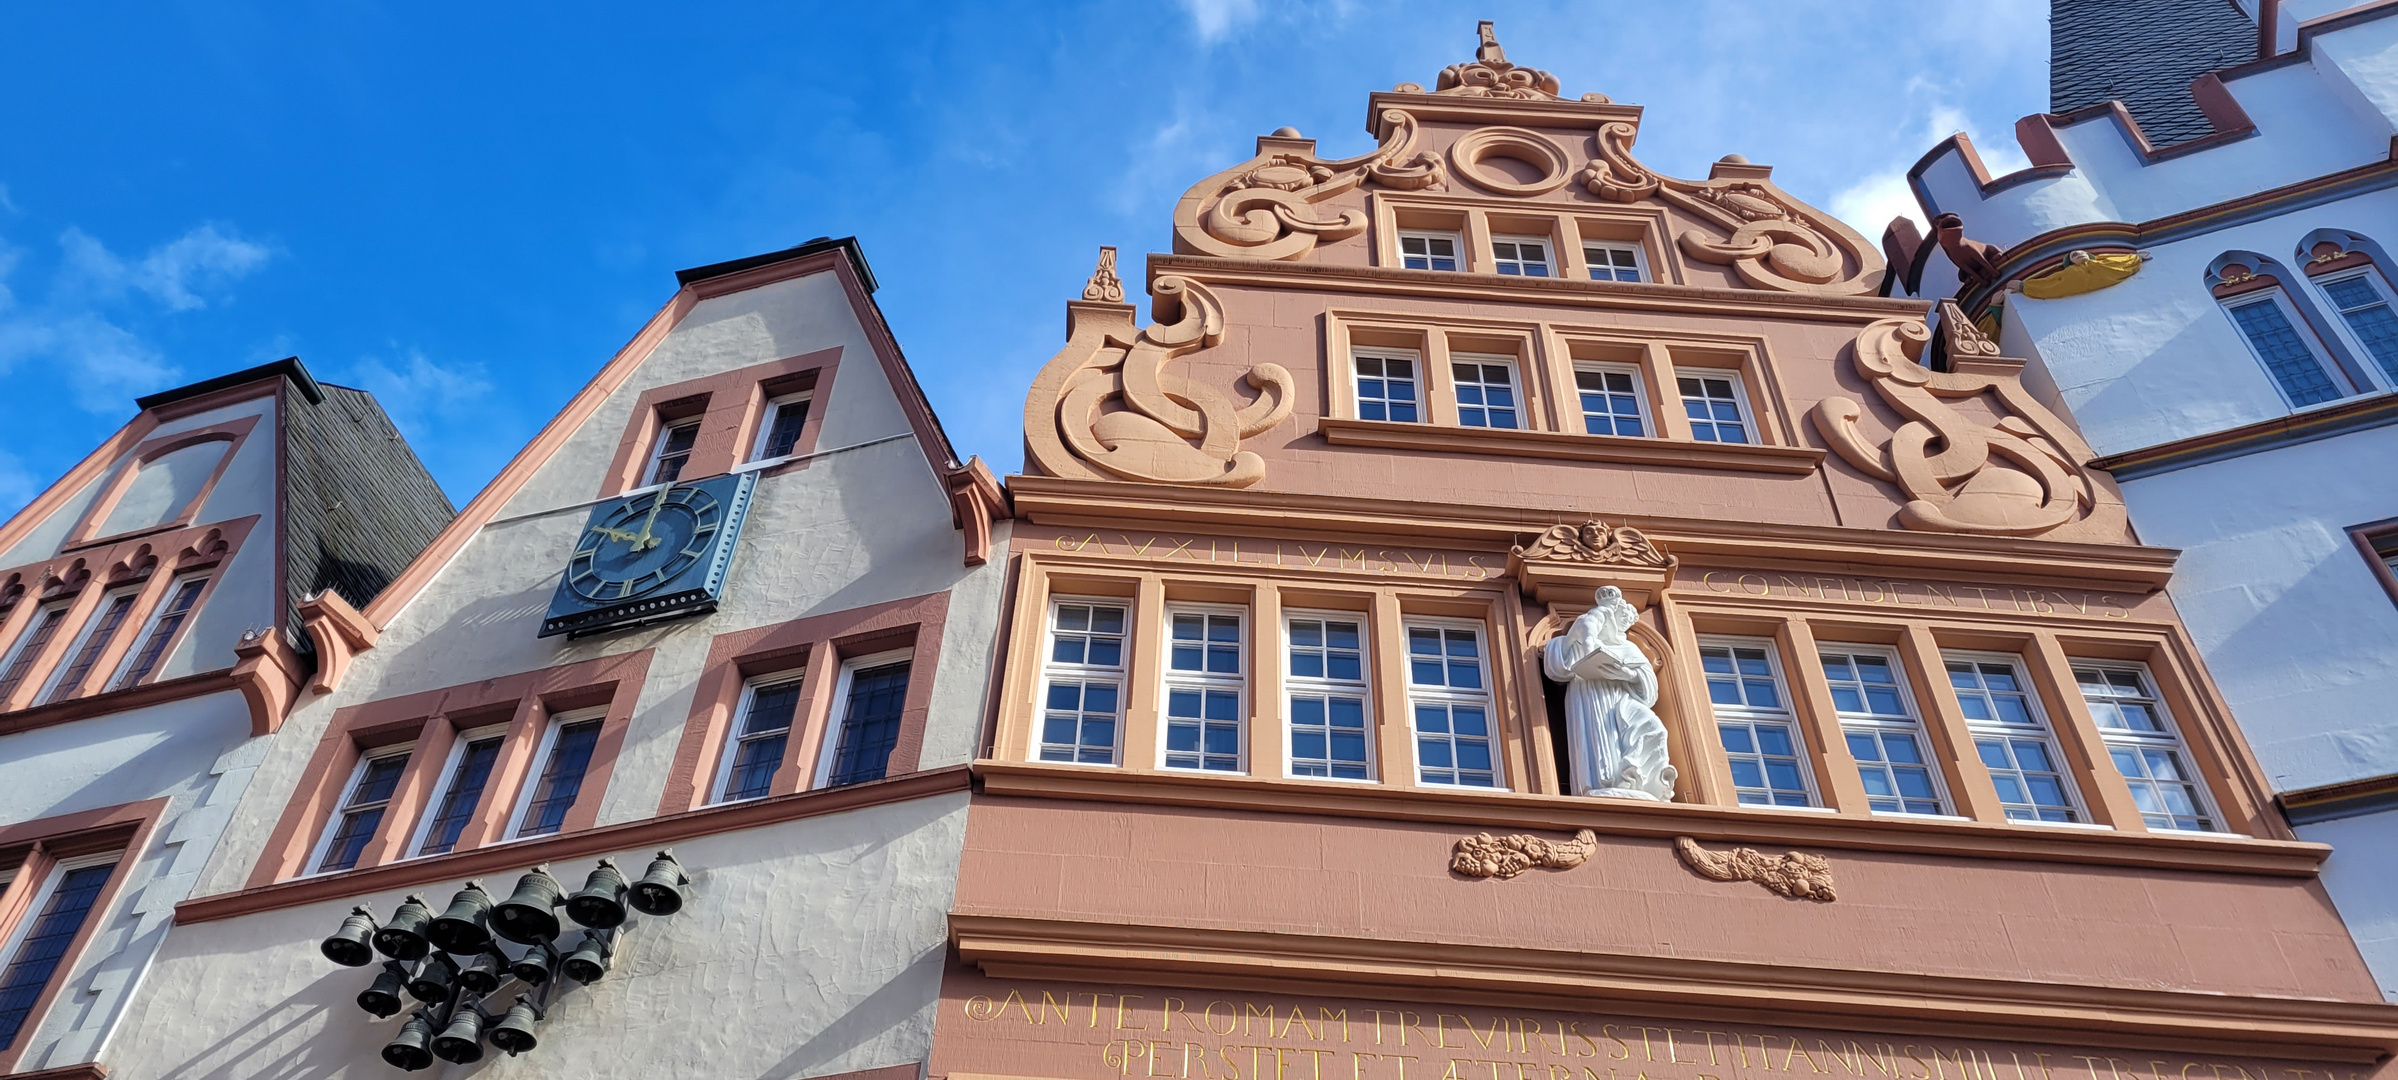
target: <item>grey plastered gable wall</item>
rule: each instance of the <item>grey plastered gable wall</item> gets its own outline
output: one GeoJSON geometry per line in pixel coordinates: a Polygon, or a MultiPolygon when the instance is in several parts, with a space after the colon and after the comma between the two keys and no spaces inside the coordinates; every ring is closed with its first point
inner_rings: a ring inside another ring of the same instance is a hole
{"type": "Polygon", "coordinates": [[[2051,113],[2063,113],[2112,100],[2122,100],[2153,144],[2162,147],[2209,135],[2212,129],[2190,94],[2190,84],[2197,76],[2255,59],[2257,27],[2229,0],[2050,0],[2051,113]]]}

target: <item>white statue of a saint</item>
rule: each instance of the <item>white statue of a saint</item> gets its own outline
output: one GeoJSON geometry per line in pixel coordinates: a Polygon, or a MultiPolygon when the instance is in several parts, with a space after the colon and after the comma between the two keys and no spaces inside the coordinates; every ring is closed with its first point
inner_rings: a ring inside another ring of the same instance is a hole
{"type": "Polygon", "coordinates": [[[1617,587],[1606,586],[1596,590],[1594,606],[1574,620],[1567,632],[1545,644],[1542,666],[1550,679],[1567,684],[1566,711],[1571,726],[1572,789],[1578,794],[1671,802],[1676,771],[1669,760],[1666,728],[1652,709],[1659,692],[1654,666],[1626,634],[1639,615],[1617,587]]]}

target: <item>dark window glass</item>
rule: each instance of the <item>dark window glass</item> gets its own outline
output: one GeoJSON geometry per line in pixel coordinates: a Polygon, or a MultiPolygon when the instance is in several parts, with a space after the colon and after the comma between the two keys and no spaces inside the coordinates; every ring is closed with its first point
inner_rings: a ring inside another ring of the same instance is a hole
{"type": "Polygon", "coordinates": [[[2304,406],[2337,399],[2341,394],[2313,353],[2304,343],[2279,305],[2271,300],[2231,308],[2230,313],[2282,389],[2295,406],[2304,406]]]}
{"type": "Polygon", "coordinates": [[[321,872],[346,870],[354,867],[364,848],[380,826],[389,801],[410,755],[401,753],[372,759],[364,765],[359,779],[342,810],[338,826],[317,869],[321,872]]]}
{"type": "Polygon", "coordinates": [[[11,1047],[77,934],[81,930],[114,868],[114,864],[67,871],[49,896],[4,971],[0,971],[0,1049],[11,1047]]]}
{"type": "Polygon", "coordinates": [[[589,765],[601,724],[598,719],[567,724],[559,730],[532,803],[528,805],[518,836],[548,835],[557,832],[575,802],[589,765]]]}
{"type": "Polygon", "coordinates": [[[827,786],[838,786],[883,778],[886,774],[889,756],[897,741],[911,665],[905,662],[855,672],[827,786]]]}
{"type": "Polygon", "coordinates": [[[109,598],[73,657],[54,684],[48,700],[57,701],[72,697],[122,623],[135,602],[134,594],[127,593],[109,598]]]}
{"type": "Polygon", "coordinates": [[[424,855],[446,853],[453,849],[465,826],[475,814],[502,742],[497,736],[470,742],[461,754],[418,853],[424,855]]]}
{"type": "Polygon", "coordinates": [[[35,661],[55,634],[57,627],[63,622],[66,612],[65,607],[54,607],[38,615],[34,627],[11,656],[5,672],[0,672],[0,703],[4,703],[23,681],[35,661]]]}
{"type": "Polygon", "coordinates": [[[678,479],[695,444],[699,426],[695,421],[670,427],[663,432],[649,483],[672,483],[678,479]]]}
{"type": "Polygon", "coordinates": [[[768,794],[787,747],[790,727],[800,700],[801,683],[795,681],[754,688],[744,717],[723,798],[729,801],[759,797],[768,794]]]}
{"type": "Polygon", "coordinates": [[[174,594],[161,610],[148,635],[137,649],[133,660],[116,684],[119,689],[137,684],[153,670],[182,623],[188,618],[191,609],[206,582],[202,580],[188,580],[177,586],[174,594]]]}
{"type": "Polygon", "coordinates": [[[805,399],[783,403],[775,407],[773,419],[760,455],[760,459],[773,459],[790,455],[799,439],[808,415],[810,402],[805,399]]]}

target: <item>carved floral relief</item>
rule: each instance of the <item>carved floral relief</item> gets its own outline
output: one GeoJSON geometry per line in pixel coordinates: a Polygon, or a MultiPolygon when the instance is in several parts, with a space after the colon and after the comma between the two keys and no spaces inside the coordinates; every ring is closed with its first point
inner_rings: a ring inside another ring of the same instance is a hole
{"type": "Polygon", "coordinates": [[[1553,841],[1527,834],[1513,834],[1502,837],[1484,833],[1462,838],[1454,844],[1451,871],[1465,877],[1510,879],[1532,868],[1569,869],[1583,865],[1597,850],[1595,830],[1581,829],[1572,841],[1553,841]]]}
{"type": "Polygon", "coordinates": [[[1821,856],[1793,851],[1777,857],[1767,856],[1751,848],[1741,847],[1725,852],[1711,852],[1699,846],[1692,837],[1684,836],[1675,838],[1675,850],[1683,862],[1700,876],[1717,881],[1750,881],[1782,896],[1828,903],[1838,899],[1829,862],[1821,856]]]}
{"type": "Polygon", "coordinates": [[[2020,362],[1999,359],[1997,346],[1972,326],[1952,302],[1943,302],[1942,324],[1949,337],[1950,372],[1935,372],[1918,362],[1931,335],[1923,321],[1891,318],[1868,325],[1854,344],[1854,365],[1885,404],[1907,418],[1879,445],[1862,432],[1863,404],[1847,396],[1827,396],[1813,410],[1814,423],[1836,453],[1859,470],[1898,487],[1907,500],[1897,516],[1902,527],[1923,531],[2062,538],[2061,531],[2096,540],[2119,540],[2125,525],[2125,510],[2102,481],[2082,466],[2093,454],[2072,428],[2032,397],[2020,384],[2020,362]],[[1977,421],[1950,405],[1989,394],[2005,411],[1994,424],[1977,421]]]}
{"type": "Polygon", "coordinates": [[[1043,367],[1027,397],[1025,423],[1028,458],[1051,476],[1232,487],[1250,487],[1264,477],[1265,463],[1256,453],[1239,449],[1240,442],[1278,425],[1294,407],[1295,382],[1286,368],[1269,362],[1251,367],[1244,378],[1258,396],[1241,406],[1225,390],[1192,380],[1169,366],[1177,359],[1221,342],[1225,328],[1222,304],[1204,285],[1176,276],[1161,276],[1151,289],[1157,322],[1135,331],[1129,305],[1087,304],[1077,311],[1066,346],[1043,367]]]}

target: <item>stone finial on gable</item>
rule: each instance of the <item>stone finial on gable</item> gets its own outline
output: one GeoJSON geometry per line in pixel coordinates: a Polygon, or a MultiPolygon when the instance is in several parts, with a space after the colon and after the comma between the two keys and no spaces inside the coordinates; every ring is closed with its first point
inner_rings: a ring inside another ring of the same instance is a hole
{"type": "Polygon", "coordinates": [[[1084,300],[1097,302],[1122,303],[1124,298],[1122,283],[1117,273],[1117,249],[1113,246],[1101,246],[1095,271],[1088,280],[1083,295],[1084,300]]]}
{"type": "Polygon", "coordinates": [[[1452,65],[1440,72],[1434,94],[1517,99],[1554,100],[1559,97],[1560,83],[1556,76],[1543,70],[1520,67],[1509,62],[1496,39],[1494,23],[1485,19],[1478,24],[1479,41],[1474,62],[1452,65]]]}

